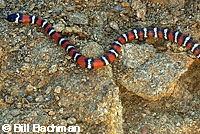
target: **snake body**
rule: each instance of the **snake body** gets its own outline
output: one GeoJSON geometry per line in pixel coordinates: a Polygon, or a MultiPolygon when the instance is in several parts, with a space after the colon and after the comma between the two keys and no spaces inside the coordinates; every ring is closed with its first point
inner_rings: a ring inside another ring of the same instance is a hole
{"type": "Polygon", "coordinates": [[[19,13],[15,13],[7,16],[6,20],[10,22],[21,23],[27,23],[36,24],[44,29],[50,36],[53,39],[61,46],[63,47],[72,59],[76,62],[82,67],[91,69],[95,68],[99,68],[107,65],[113,62],[118,56],[119,55],[121,46],[127,42],[136,39],[154,38],[158,38],[167,40],[175,42],[185,47],[193,53],[194,53],[199,60],[200,58],[200,45],[194,41],[193,42],[192,38],[178,31],[174,31],[166,28],[157,28],[159,27],[146,28],[134,29],[118,36],[111,46],[111,47],[106,54],[98,58],[88,58],[84,56],[68,41],[53,28],[51,24],[50,24],[45,20],[39,17],[35,16],[27,15],[19,13]]]}

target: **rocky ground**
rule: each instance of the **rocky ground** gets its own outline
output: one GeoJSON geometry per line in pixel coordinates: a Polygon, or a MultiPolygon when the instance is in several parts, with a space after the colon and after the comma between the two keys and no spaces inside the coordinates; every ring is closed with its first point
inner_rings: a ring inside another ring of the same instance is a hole
{"type": "MultiPolygon", "coordinates": [[[[148,39],[144,41],[133,41],[123,46],[120,55],[116,61],[112,64],[102,68],[94,70],[90,70],[82,68],[74,62],[65,52],[61,47],[58,47],[54,40],[50,39],[44,30],[34,25],[26,24],[14,24],[1,19],[0,26],[0,127],[4,124],[39,124],[45,126],[49,126],[53,124],[57,126],[80,126],[81,133],[132,134],[196,134],[200,133],[200,64],[192,53],[175,43],[156,39],[148,39]]],[[[63,35],[69,39],[83,55],[90,57],[98,57],[104,54],[118,35],[134,28],[151,27],[162,27],[177,30],[190,36],[196,41],[200,43],[200,0],[195,0],[191,1],[187,0],[117,0],[113,1],[109,0],[60,0],[56,1],[40,0],[0,0],[1,16],[5,16],[11,13],[19,12],[31,15],[37,15],[47,20],[63,35]]],[[[2,127],[0,131],[2,134],[2,127]]]]}

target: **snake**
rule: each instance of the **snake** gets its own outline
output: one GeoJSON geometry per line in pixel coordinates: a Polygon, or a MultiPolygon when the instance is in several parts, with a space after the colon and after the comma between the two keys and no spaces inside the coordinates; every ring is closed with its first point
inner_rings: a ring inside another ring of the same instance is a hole
{"type": "Polygon", "coordinates": [[[192,38],[178,31],[175,31],[167,28],[153,27],[148,27],[133,29],[129,31],[122,34],[115,39],[110,48],[104,55],[98,58],[89,58],[83,55],[75,48],[73,44],[68,41],[67,39],[57,32],[56,31],[54,27],[45,20],[40,17],[39,17],[32,15],[28,15],[20,13],[13,13],[3,18],[6,20],[10,22],[21,23],[25,23],[36,24],[41,27],[48,33],[50,37],[56,41],[58,45],[63,47],[64,49],[72,59],[82,67],[84,68],[93,69],[99,68],[107,65],[111,63],[118,57],[120,52],[120,48],[126,43],[133,40],[137,40],[151,38],[156,38],[163,39],[167,41],[171,41],[177,43],[182,46],[186,47],[189,50],[199,59],[200,59],[200,44],[196,43],[192,38]]]}

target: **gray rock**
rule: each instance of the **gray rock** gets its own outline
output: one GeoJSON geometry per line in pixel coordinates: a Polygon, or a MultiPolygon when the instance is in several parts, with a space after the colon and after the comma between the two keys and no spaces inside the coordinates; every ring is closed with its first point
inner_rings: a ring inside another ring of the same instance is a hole
{"type": "Polygon", "coordinates": [[[113,21],[112,20],[109,24],[111,28],[115,30],[119,30],[119,27],[117,23],[113,21]]]}
{"type": "Polygon", "coordinates": [[[14,109],[10,111],[10,114],[15,117],[16,116],[20,114],[20,109],[14,109]]]}
{"type": "Polygon", "coordinates": [[[124,73],[120,79],[120,84],[127,88],[127,89],[144,98],[144,99],[155,100],[161,99],[163,97],[168,96],[172,93],[177,82],[181,75],[182,74],[188,70],[187,66],[192,63],[192,60],[188,60],[186,56],[180,54],[180,55],[172,53],[155,53],[155,49],[153,47],[146,45],[130,44],[126,44],[124,47],[124,57],[124,65],[131,69],[125,73],[124,73]]]}
{"type": "Polygon", "coordinates": [[[72,14],[69,14],[69,20],[71,23],[78,24],[87,25],[88,24],[88,20],[87,16],[81,13],[77,12],[76,12],[72,14]]]}

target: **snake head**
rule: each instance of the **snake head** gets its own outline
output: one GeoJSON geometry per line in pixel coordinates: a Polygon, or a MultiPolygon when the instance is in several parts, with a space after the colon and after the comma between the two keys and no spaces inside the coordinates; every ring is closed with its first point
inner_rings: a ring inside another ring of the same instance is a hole
{"type": "Polygon", "coordinates": [[[11,14],[7,16],[6,20],[10,22],[14,22],[18,23],[20,16],[20,14],[18,13],[13,13],[15,14],[11,14]]]}

